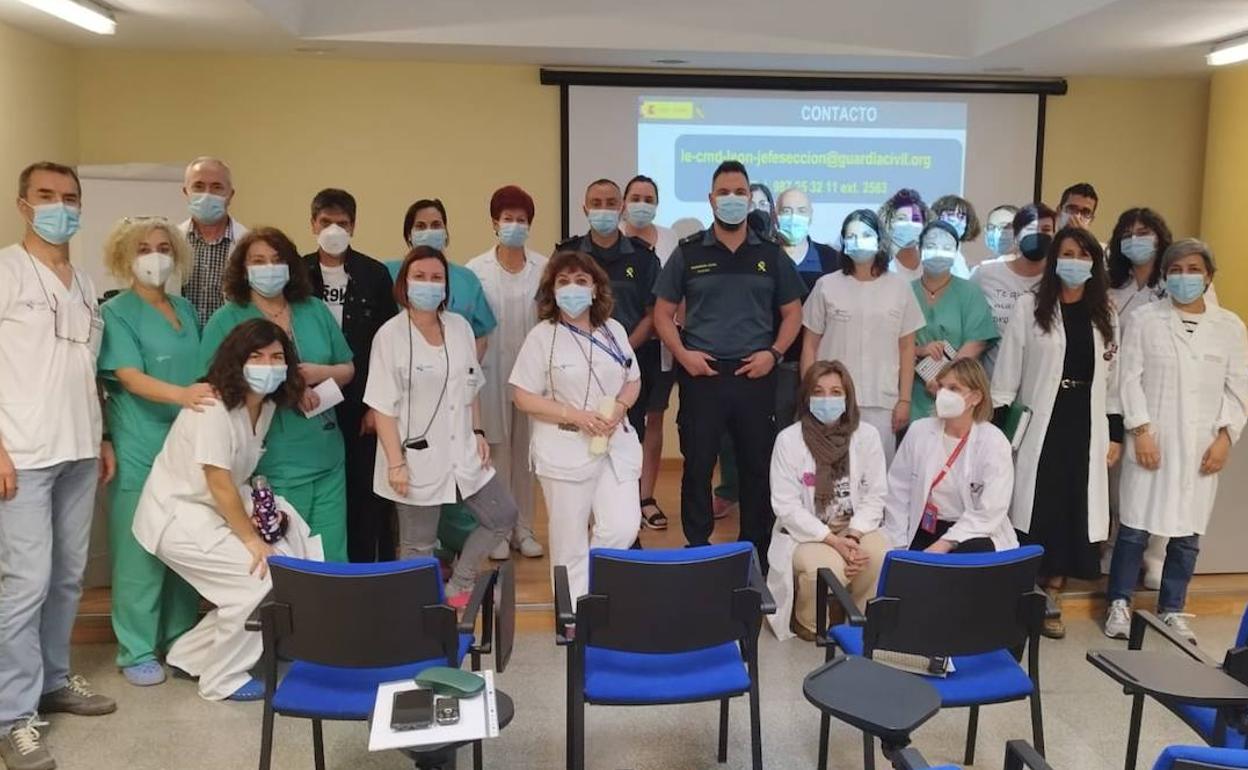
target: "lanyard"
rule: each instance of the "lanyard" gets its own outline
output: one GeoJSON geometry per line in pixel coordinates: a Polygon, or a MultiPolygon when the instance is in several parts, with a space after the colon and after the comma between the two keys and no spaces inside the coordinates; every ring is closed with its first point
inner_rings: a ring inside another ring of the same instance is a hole
{"type": "Polygon", "coordinates": [[[934,479],[929,488],[928,498],[930,499],[931,495],[934,490],[943,480],[957,459],[969,439],[970,431],[962,438],[949,456],[942,469],[934,479]]]}
{"type": "Polygon", "coordinates": [[[624,368],[628,368],[631,362],[629,358],[625,355],[612,334],[608,329],[605,334],[610,346],[603,343],[598,337],[575,326],[566,322],[560,322],[563,326],[573,333],[587,339],[592,345],[597,347],[604,352],[613,360],[624,368]]]}

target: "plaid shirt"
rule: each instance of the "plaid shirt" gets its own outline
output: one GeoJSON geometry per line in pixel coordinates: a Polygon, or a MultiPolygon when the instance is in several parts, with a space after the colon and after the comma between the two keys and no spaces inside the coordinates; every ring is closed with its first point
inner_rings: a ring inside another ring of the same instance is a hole
{"type": "Polygon", "coordinates": [[[222,283],[225,267],[233,245],[233,223],[231,219],[222,238],[213,244],[205,240],[199,234],[193,223],[186,234],[193,253],[193,265],[190,276],[183,288],[183,294],[195,309],[202,329],[210,317],[224,302],[222,283]]]}

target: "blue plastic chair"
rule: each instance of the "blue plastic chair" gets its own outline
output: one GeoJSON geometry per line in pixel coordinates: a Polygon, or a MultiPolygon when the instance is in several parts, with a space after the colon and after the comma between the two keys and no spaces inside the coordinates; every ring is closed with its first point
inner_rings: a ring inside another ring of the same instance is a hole
{"type": "MultiPolygon", "coordinates": [[[[865,615],[857,609],[850,594],[829,569],[818,571],[821,588],[816,595],[817,643],[826,647],[829,660],[838,648],[851,655],[871,656],[881,650],[931,657],[951,657],[955,670],[946,676],[925,678],[941,694],[942,708],[970,708],[964,763],[974,764],[979,706],[1029,698],[1035,747],[1043,757],[1044,745],[1039,676],[1039,639],[1045,611],[1045,595],[1034,587],[1044,549],[1036,545],[999,552],[964,554],[937,554],[900,550],[889,551],[882,566],[877,597],[868,602],[865,615]],[[827,629],[828,593],[843,607],[847,623],[827,629]],[[1028,656],[1025,669],[1019,661],[1025,647],[1028,656]]],[[[868,770],[874,767],[874,739],[864,732],[864,763],[868,770]]],[[[826,767],[827,715],[822,716],[820,766],[826,767]]]]}
{"type": "Polygon", "coordinates": [[[775,612],[775,604],[765,586],[752,544],[745,542],[671,550],[591,550],[589,593],[579,598],[574,611],[565,567],[555,567],[556,643],[568,647],[567,702],[567,768],[583,770],[585,739],[584,719],[585,705],[651,705],[720,701],[718,762],[726,762],[729,698],[749,694],[753,768],[762,770],[762,757],[757,642],[763,613],[775,612]]]}
{"type": "MultiPolygon", "coordinates": [[[[1159,634],[1179,651],[1200,662],[1212,667],[1220,668],[1228,675],[1243,683],[1248,683],[1248,607],[1246,607],[1235,640],[1234,647],[1226,652],[1224,659],[1220,664],[1197,646],[1175,633],[1153,613],[1141,610],[1133,612],[1131,631],[1128,647],[1134,650],[1142,649],[1146,631],[1151,630],[1159,634]]],[[[1214,748],[1248,749],[1248,718],[1232,709],[1218,708],[1189,704],[1175,704],[1159,699],[1160,703],[1190,726],[1207,743],[1214,748]]],[[[1134,751],[1135,746],[1128,746],[1128,752],[1134,751]]]]}
{"type": "MultiPolygon", "coordinates": [[[[509,566],[480,575],[462,620],[457,623],[455,610],[446,605],[439,561],[430,558],[378,563],[328,563],[284,557],[269,558],[274,590],[259,610],[259,627],[265,643],[261,664],[265,685],[260,769],[270,768],[275,714],[312,720],[315,767],[324,770],[322,720],[364,721],[370,718],[379,684],[410,678],[433,666],[460,667],[465,656],[471,656],[472,670],[480,670],[480,656],[493,650],[494,616],[494,587],[511,581],[509,566]],[[278,659],[293,661],[278,683],[278,659]],[[482,616],[481,642],[475,635],[477,614],[482,616]]],[[[474,767],[481,768],[480,741],[474,743],[474,767]]],[[[494,661],[500,673],[506,667],[506,656],[501,655],[494,661]]],[[[500,640],[499,648],[511,646],[500,640]]]]}
{"type": "Polygon", "coordinates": [[[1170,746],[1165,749],[1154,764],[1153,770],[1248,770],[1248,750],[1204,747],[1178,746],[1170,746]]]}

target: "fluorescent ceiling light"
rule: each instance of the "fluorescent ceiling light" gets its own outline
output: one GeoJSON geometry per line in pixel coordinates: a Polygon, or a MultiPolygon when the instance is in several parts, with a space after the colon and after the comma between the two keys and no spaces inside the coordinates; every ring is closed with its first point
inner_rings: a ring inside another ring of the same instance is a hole
{"type": "Polygon", "coordinates": [[[88,0],[19,0],[27,5],[97,34],[111,35],[115,33],[116,23],[109,10],[88,0]]]}
{"type": "Polygon", "coordinates": [[[1217,43],[1206,57],[1207,64],[1211,66],[1222,66],[1248,60],[1248,35],[1217,43]]]}

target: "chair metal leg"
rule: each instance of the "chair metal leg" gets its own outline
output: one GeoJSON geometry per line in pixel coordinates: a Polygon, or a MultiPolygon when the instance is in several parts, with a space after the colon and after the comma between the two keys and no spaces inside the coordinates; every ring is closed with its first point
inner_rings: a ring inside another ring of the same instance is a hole
{"type": "Polygon", "coordinates": [[[569,770],[584,770],[585,742],[585,702],[582,694],[578,693],[573,706],[573,729],[570,749],[572,755],[570,761],[569,770]]]}
{"type": "Polygon", "coordinates": [[[873,737],[869,733],[863,732],[864,759],[864,770],[875,770],[875,750],[873,737]]]}
{"type": "Polygon", "coordinates": [[[979,706],[971,706],[969,715],[964,762],[964,764],[970,765],[974,764],[974,758],[976,745],[977,733],[979,710],[979,706]]]}
{"type": "Polygon", "coordinates": [[[483,770],[483,743],[481,740],[473,741],[472,749],[473,757],[473,766],[474,770],[483,770]]]}
{"type": "Polygon", "coordinates": [[[274,714],[271,704],[266,702],[263,713],[262,724],[262,738],[259,765],[259,770],[270,770],[273,740],[274,714]]]}
{"type": "Polygon", "coordinates": [[[826,713],[821,713],[820,726],[819,750],[817,770],[827,770],[828,764],[830,721],[830,716],[826,713]]]}
{"type": "Polygon", "coordinates": [[[763,770],[761,726],[761,710],[757,677],[752,679],[749,693],[752,765],[753,770],[763,770]]]}
{"type": "Polygon", "coordinates": [[[314,759],[315,770],[325,770],[324,746],[322,725],[322,721],[318,719],[313,719],[312,724],[314,759]]]}
{"type": "Polygon", "coordinates": [[[1033,693],[1030,699],[1033,735],[1033,742],[1035,750],[1043,757],[1045,753],[1044,735],[1041,704],[1040,693],[1038,687],[1033,693]]]}
{"type": "Polygon", "coordinates": [[[1137,759],[1144,702],[1144,694],[1135,692],[1133,699],[1125,763],[1124,770],[1135,770],[1137,759]]]}
{"type": "Polygon", "coordinates": [[[717,760],[721,764],[726,762],[727,758],[728,730],[730,703],[729,698],[724,698],[720,700],[719,721],[718,747],[717,760]]]}

